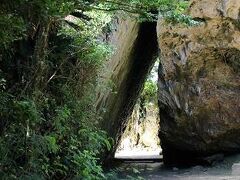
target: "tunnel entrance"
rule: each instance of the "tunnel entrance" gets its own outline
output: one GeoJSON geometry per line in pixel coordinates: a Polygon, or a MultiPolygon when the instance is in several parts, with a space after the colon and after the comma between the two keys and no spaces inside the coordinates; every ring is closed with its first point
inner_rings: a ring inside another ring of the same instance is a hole
{"type": "Polygon", "coordinates": [[[146,162],[147,161],[151,162],[154,161],[162,161],[162,156],[161,154],[162,150],[160,144],[160,140],[158,135],[159,131],[159,126],[160,122],[158,106],[157,101],[157,89],[158,69],[159,61],[157,60],[154,65],[147,78],[145,82],[142,90],[139,96],[131,114],[128,118],[126,127],[122,135],[114,156],[114,158],[118,160],[129,161],[142,161],[146,162]]]}

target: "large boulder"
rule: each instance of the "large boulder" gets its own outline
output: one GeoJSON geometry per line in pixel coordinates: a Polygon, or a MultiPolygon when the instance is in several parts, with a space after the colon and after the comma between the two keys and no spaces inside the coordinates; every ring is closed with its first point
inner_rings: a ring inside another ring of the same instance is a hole
{"type": "Polygon", "coordinates": [[[190,6],[190,13],[192,17],[204,20],[200,25],[192,27],[186,27],[182,25],[173,25],[169,24],[163,20],[159,20],[158,25],[158,38],[161,51],[161,60],[159,70],[159,91],[160,125],[161,129],[159,133],[162,145],[164,161],[166,164],[191,163],[204,159],[204,156],[208,156],[219,153],[230,153],[240,151],[240,25],[239,10],[240,4],[238,0],[193,0],[190,6]]]}

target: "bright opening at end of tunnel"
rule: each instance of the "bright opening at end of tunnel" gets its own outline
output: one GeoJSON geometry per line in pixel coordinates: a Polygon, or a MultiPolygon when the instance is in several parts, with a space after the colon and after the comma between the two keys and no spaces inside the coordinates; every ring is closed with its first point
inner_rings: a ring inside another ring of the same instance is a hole
{"type": "Polygon", "coordinates": [[[157,102],[157,73],[158,65],[159,61],[156,62],[144,85],[143,91],[138,99],[136,104],[131,115],[128,119],[128,122],[125,130],[122,136],[118,147],[115,154],[115,159],[136,160],[153,160],[162,159],[162,150],[160,146],[160,141],[158,136],[160,120],[157,102]]]}

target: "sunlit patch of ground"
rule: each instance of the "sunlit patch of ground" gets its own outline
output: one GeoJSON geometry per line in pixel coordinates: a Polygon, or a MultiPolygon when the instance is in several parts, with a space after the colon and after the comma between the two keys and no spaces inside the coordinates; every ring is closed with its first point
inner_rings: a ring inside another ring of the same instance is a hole
{"type": "Polygon", "coordinates": [[[133,141],[131,141],[131,137],[126,137],[122,140],[120,148],[118,148],[115,154],[115,158],[118,159],[160,159],[161,157],[162,150],[160,146],[160,145],[157,144],[153,137],[149,136],[150,140],[153,139],[150,142],[149,146],[143,146],[142,144],[138,144],[138,145],[133,144],[133,141]]]}
{"type": "Polygon", "coordinates": [[[162,151],[161,147],[160,147],[153,149],[147,149],[135,147],[136,148],[130,149],[126,149],[116,152],[115,157],[115,158],[120,159],[157,159],[161,158],[161,155],[160,155],[162,151]]]}

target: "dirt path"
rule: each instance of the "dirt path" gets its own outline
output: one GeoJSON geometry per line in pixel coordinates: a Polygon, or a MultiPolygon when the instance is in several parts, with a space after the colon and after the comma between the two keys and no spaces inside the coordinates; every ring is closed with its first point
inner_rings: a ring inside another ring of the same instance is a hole
{"type": "Polygon", "coordinates": [[[168,168],[164,167],[163,163],[138,163],[140,162],[134,163],[123,163],[118,166],[118,171],[119,179],[126,179],[127,175],[133,177],[133,179],[137,179],[137,177],[141,177],[145,179],[154,180],[159,180],[157,179],[164,180],[206,180],[240,180],[240,168],[237,170],[231,167],[235,164],[240,163],[240,155],[235,155],[233,156],[227,157],[221,162],[217,163],[213,166],[199,166],[199,165],[191,167],[178,167],[168,168]]]}

